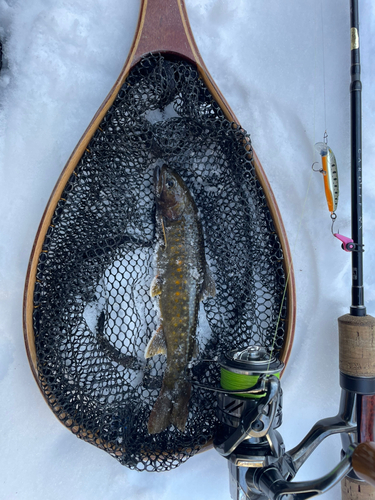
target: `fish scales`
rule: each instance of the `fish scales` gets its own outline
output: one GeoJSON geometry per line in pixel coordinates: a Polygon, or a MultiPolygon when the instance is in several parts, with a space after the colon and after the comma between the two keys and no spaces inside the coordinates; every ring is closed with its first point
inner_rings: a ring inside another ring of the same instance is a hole
{"type": "Polygon", "coordinates": [[[156,354],[166,354],[167,360],[161,391],[149,418],[148,427],[149,433],[154,434],[162,431],[172,423],[183,432],[188,415],[191,386],[187,379],[187,366],[196,353],[196,334],[198,319],[199,305],[203,292],[211,295],[215,295],[215,287],[205,259],[203,232],[194,200],[184,182],[174,170],[165,165],[155,169],[154,179],[156,199],[156,219],[160,243],[156,255],[156,275],[151,286],[151,296],[159,295],[160,320],[161,324],[147,346],[145,356],[150,357],[156,354]]]}
{"type": "Polygon", "coordinates": [[[163,258],[160,267],[160,272],[163,277],[163,292],[160,298],[160,310],[167,347],[167,358],[176,363],[180,369],[184,369],[193,356],[196,340],[196,332],[201,288],[204,278],[204,253],[202,249],[202,240],[199,222],[194,215],[185,213],[182,219],[165,225],[167,245],[163,252],[163,258]],[[175,352],[174,356],[169,356],[168,347],[175,352]]]}

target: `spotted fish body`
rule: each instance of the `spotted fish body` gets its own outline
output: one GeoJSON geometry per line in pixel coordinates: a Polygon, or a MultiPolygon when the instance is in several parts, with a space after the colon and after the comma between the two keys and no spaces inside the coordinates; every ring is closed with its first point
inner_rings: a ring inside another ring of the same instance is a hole
{"type": "Polygon", "coordinates": [[[197,351],[196,334],[198,320],[199,304],[203,293],[215,295],[215,287],[210,273],[206,264],[202,229],[195,203],[182,178],[172,169],[164,165],[155,169],[154,182],[156,205],[156,219],[159,236],[159,244],[156,254],[156,264],[157,272],[151,286],[151,296],[159,296],[160,326],[151,339],[146,349],[145,358],[160,354],[166,354],[167,360],[161,391],[151,412],[148,423],[149,434],[157,434],[172,424],[182,431],[184,431],[189,409],[191,387],[187,379],[187,366],[197,351]]]}

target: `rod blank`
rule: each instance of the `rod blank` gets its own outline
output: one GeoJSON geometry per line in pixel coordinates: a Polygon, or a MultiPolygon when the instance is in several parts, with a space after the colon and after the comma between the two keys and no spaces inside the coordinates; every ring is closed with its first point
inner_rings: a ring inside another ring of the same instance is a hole
{"type": "Polygon", "coordinates": [[[350,314],[357,316],[366,316],[366,309],[364,303],[363,268],[363,255],[362,251],[363,245],[362,175],[362,84],[360,78],[361,71],[360,62],[358,0],[350,0],[351,52],[351,65],[350,72],[351,76],[350,93],[351,127],[351,192],[352,198],[351,202],[352,238],[356,244],[357,251],[352,252],[352,304],[350,310],[350,314]]]}

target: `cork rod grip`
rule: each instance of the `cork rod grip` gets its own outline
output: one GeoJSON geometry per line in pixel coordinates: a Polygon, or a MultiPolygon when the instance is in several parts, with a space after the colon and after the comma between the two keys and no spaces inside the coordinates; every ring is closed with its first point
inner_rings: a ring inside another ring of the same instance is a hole
{"type": "Polygon", "coordinates": [[[360,443],[353,454],[353,468],[357,475],[362,481],[347,476],[341,483],[342,500],[375,500],[375,444],[369,441],[375,441],[375,397],[373,389],[375,376],[375,319],[371,316],[355,316],[347,314],[338,319],[339,329],[339,362],[342,386],[346,389],[357,393],[358,442],[360,443]]]}
{"type": "Polygon", "coordinates": [[[375,500],[375,488],[371,485],[366,482],[359,481],[347,476],[342,480],[341,485],[341,490],[342,500],[375,500]]]}
{"type": "Polygon", "coordinates": [[[338,318],[339,330],[339,366],[342,374],[352,377],[371,378],[375,377],[375,318],[369,315],[363,316],[355,316],[347,314],[338,318]]]}

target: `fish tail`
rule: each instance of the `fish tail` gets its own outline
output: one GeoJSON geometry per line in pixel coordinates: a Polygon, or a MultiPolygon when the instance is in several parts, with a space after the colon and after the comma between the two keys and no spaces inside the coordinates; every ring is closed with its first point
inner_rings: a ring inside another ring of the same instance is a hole
{"type": "Polygon", "coordinates": [[[190,383],[186,381],[179,381],[177,388],[172,391],[162,386],[160,393],[151,412],[148,422],[148,430],[149,434],[156,434],[161,432],[171,425],[175,425],[180,431],[184,432],[187,418],[188,418],[191,387],[190,383]]]}
{"type": "Polygon", "coordinates": [[[179,430],[183,432],[185,431],[185,427],[189,412],[189,404],[191,392],[191,384],[184,380],[180,382],[176,396],[173,402],[171,418],[171,423],[176,426],[179,430]]]}
{"type": "Polygon", "coordinates": [[[150,415],[148,422],[148,430],[149,434],[156,434],[161,432],[169,426],[171,417],[172,409],[172,402],[173,396],[171,391],[166,389],[163,385],[153,408],[150,415]]]}

